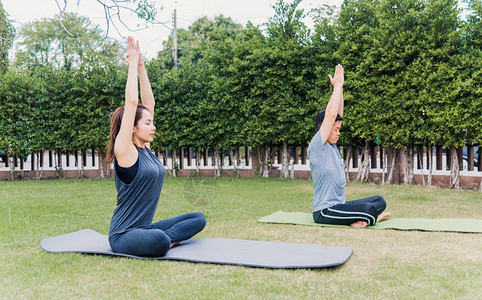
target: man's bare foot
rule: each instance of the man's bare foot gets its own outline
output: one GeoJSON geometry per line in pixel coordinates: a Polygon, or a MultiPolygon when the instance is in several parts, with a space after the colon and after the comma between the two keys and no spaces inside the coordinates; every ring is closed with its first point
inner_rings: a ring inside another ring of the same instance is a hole
{"type": "Polygon", "coordinates": [[[179,242],[173,242],[170,244],[170,248],[171,248],[175,247],[179,245],[179,242]]]}
{"type": "Polygon", "coordinates": [[[369,224],[365,221],[359,221],[355,222],[349,225],[352,227],[357,228],[367,227],[368,225],[369,224]]]}
{"type": "Polygon", "coordinates": [[[377,219],[377,222],[381,222],[382,221],[387,220],[391,217],[391,213],[389,212],[384,212],[380,214],[377,219]]]}

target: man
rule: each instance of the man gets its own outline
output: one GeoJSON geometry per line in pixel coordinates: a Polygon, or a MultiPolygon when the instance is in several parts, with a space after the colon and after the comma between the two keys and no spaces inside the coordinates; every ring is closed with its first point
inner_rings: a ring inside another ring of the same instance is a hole
{"type": "Polygon", "coordinates": [[[388,212],[383,212],[386,207],[386,203],[382,196],[376,196],[345,202],[345,187],[346,181],[343,162],[336,146],[339,136],[342,123],[344,102],[343,97],[344,71],[342,65],[336,65],[334,76],[328,75],[333,88],[333,92],[325,110],[320,111],[316,117],[315,124],[317,131],[309,145],[308,152],[314,187],[313,208],[313,220],[318,223],[329,224],[349,225],[356,228],[369,226],[387,219],[392,215],[388,212]]]}

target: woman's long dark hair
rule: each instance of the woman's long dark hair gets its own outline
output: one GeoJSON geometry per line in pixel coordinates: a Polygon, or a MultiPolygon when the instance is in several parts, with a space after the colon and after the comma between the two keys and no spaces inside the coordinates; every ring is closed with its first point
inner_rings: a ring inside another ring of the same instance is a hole
{"type": "MultiPolygon", "coordinates": [[[[117,135],[119,134],[125,107],[118,107],[113,113],[111,118],[110,137],[109,143],[106,148],[106,154],[105,163],[112,163],[114,156],[114,147],[117,135]]],[[[142,111],[148,109],[143,105],[139,104],[137,107],[135,118],[133,126],[137,126],[138,121],[142,118],[142,111]]]]}

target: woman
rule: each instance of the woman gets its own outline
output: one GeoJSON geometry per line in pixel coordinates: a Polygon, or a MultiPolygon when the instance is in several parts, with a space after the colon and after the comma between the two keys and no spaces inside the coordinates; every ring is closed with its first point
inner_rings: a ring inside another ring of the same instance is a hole
{"type": "Polygon", "coordinates": [[[153,120],[155,103],[152,91],[140,52],[139,45],[132,37],[128,37],[126,60],[128,64],[128,74],[125,93],[125,106],[117,108],[112,115],[111,122],[110,142],[107,148],[107,154],[106,161],[114,164],[115,183],[117,192],[117,206],[113,214],[109,231],[109,243],[114,252],[140,256],[160,257],[166,254],[168,250],[182,241],[190,238],[202,230],[206,223],[204,215],[199,212],[190,213],[153,223],[152,222],[159,199],[165,175],[165,169],[161,162],[150,150],[150,144],[153,140],[155,128],[153,120]],[[138,105],[138,80],[139,76],[142,105],[138,105]]]}

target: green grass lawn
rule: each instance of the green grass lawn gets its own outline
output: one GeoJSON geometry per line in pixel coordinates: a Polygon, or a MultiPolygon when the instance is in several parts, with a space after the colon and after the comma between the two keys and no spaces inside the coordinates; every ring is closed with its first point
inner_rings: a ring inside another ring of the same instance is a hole
{"type": "MultiPolygon", "coordinates": [[[[87,228],[107,234],[111,216],[115,206],[115,189],[113,179],[0,182],[0,298],[11,299],[167,299],[409,299],[480,299],[482,295],[482,234],[474,234],[317,227],[257,223],[257,219],[279,210],[311,212],[312,182],[299,180],[253,179],[210,179],[166,178],[155,221],[190,211],[202,211],[207,217],[207,227],[197,238],[217,237],[315,244],[326,246],[354,247],[354,254],[344,265],[334,268],[307,270],[277,270],[171,261],[154,261],[105,256],[46,253],[39,247],[42,239],[87,228]]],[[[480,192],[461,190],[447,190],[414,186],[384,186],[368,184],[347,184],[347,200],[378,194],[384,196],[394,217],[482,218],[482,197],[480,192]]]]}

